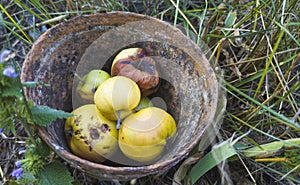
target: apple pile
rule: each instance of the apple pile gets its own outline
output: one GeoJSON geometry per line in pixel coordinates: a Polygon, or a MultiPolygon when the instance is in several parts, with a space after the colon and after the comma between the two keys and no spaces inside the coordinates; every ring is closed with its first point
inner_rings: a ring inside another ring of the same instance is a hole
{"type": "Polygon", "coordinates": [[[92,102],[81,106],[72,111],[73,117],[67,118],[65,125],[65,132],[68,144],[72,152],[76,155],[85,159],[96,162],[102,162],[112,157],[119,148],[125,156],[133,160],[141,162],[148,162],[156,160],[160,157],[167,143],[167,139],[174,136],[176,132],[176,123],[173,117],[169,113],[162,109],[152,105],[150,100],[147,96],[152,94],[157,91],[160,82],[158,72],[155,61],[150,57],[146,56],[142,48],[129,48],[123,50],[114,58],[110,72],[111,76],[105,71],[100,69],[91,71],[83,77],[76,87],[76,91],[82,99],[88,100],[92,102]]]}

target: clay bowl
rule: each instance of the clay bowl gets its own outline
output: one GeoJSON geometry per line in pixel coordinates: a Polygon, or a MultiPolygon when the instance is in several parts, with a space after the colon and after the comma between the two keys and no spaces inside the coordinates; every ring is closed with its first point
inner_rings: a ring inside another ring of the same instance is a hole
{"type": "Polygon", "coordinates": [[[27,56],[23,65],[21,77],[22,81],[38,81],[49,85],[35,87],[26,89],[26,96],[36,104],[48,106],[70,112],[79,105],[74,94],[74,87],[78,81],[74,76],[74,72],[81,75],[92,69],[103,69],[109,71],[114,56],[123,48],[136,46],[144,48],[149,56],[159,57],[158,61],[161,73],[161,84],[158,91],[151,97],[158,97],[165,102],[166,109],[176,120],[178,129],[175,138],[168,144],[168,148],[163,154],[160,159],[150,164],[125,165],[107,161],[101,164],[85,160],[71,153],[67,145],[63,129],[65,120],[58,120],[46,127],[37,127],[39,135],[60,157],[73,166],[89,175],[100,179],[119,180],[127,180],[165,172],[188,156],[191,150],[209,134],[211,125],[215,123],[215,119],[220,110],[220,89],[216,75],[200,48],[191,41],[178,29],[165,22],[147,16],[124,12],[115,12],[103,14],[85,15],[79,16],[53,27],[44,33],[34,44],[27,56]]]}

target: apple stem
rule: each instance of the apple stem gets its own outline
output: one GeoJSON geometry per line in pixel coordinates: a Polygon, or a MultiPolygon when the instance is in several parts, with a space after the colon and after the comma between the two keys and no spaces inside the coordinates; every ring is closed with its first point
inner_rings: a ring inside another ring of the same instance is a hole
{"type": "Polygon", "coordinates": [[[116,128],[118,131],[120,129],[121,121],[120,115],[120,111],[117,111],[117,116],[118,116],[116,128]]]}

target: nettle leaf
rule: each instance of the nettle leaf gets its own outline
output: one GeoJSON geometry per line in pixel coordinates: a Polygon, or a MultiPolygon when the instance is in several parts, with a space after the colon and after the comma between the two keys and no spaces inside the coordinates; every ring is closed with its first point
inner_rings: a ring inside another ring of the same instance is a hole
{"type": "Polygon", "coordinates": [[[70,172],[68,171],[67,167],[60,162],[56,161],[53,162],[45,166],[45,168],[41,171],[38,183],[38,185],[72,185],[73,179],[71,176],[70,172]]]}
{"type": "Polygon", "coordinates": [[[44,158],[48,157],[51,153],[51,149],[50,148],[44,141],[39,138],[37,140],[36,138],[35,152],[43,158],[44,158]]]}
{"type": "Polygon", "coordinates": [[[12,86],[4,88],[2,93],[1,96],[4,97],[8,97],[13,96],[18,97],[22,97],[22,93],[20,88],[17,86],[12,86]]]}
{"type": "Polygon", "coordinates": [[[22,172],[22,177],[18,180],[17,181],[18,184],[34,184],[37,180],[34,175],[28,172],[24,172],[23,174],[22,172]]]}
{"type": "Polygon", "coordinates": [[[53,109],[47,106],[35,105],[31,110],[31,111],[33,118],[34,123],[38,125],[45,126],[46,126],[52,123],[51,122],[56,120],[57,119],[67,118],[68,117],[73,116],[74,115],[69,113],[61,110],[53,109]]]}

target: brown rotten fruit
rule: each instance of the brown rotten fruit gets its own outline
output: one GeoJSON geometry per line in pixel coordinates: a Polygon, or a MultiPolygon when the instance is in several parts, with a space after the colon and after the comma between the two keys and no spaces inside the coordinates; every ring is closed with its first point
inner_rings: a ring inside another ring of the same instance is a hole
{"type": "Polygon", "coordinates": [[[121,51],[115,58],[112,65],[111,72],[111,76],[124,76],[129,78],[136,82],[140,89],[143,96],[147,96],[157,91],[160,81],[156,63],[151,57],[145,56],[143,49],[139,48],[129,48],[121,51]]]}

